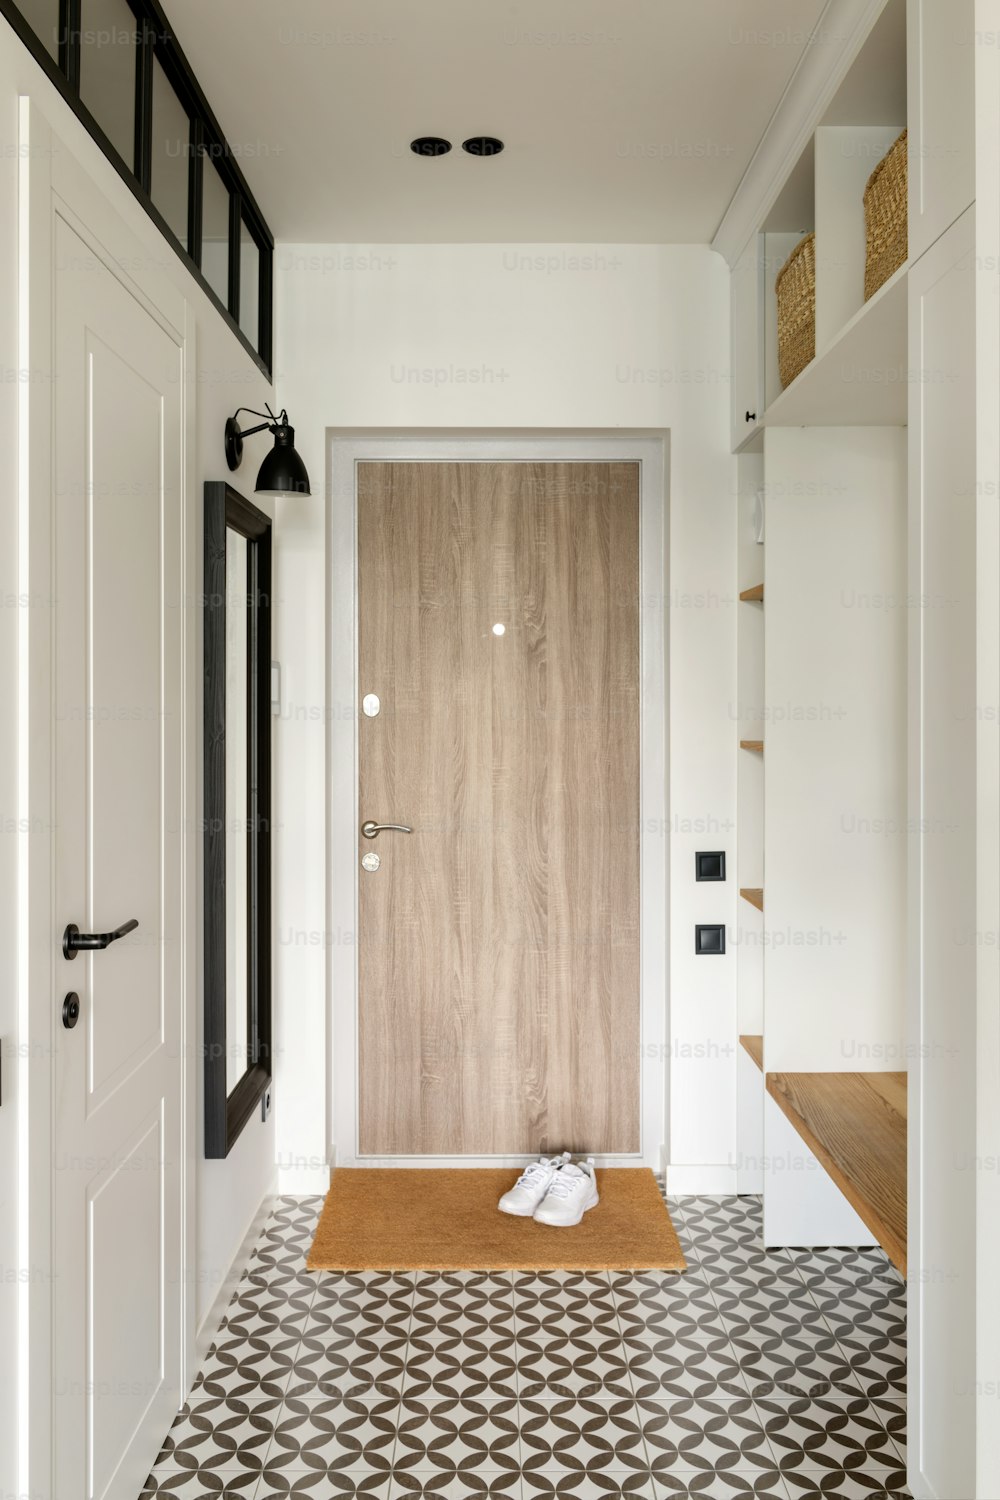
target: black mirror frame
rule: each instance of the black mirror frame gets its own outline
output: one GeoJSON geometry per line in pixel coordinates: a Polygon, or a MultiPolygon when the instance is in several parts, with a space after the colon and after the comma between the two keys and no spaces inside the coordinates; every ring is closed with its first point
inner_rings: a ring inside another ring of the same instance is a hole
{"type": "Polygon", "coordinates": [[[270,518],[224,482],[207,482],[204,487],[204,1004],[205,1157],[225,1159],[271,1081],[271,741],[270,704],[272,539],[270,518]],[[246,811],[248,874],[248,1067],[231,1093],[227,1088],[226,902],[226,561],[227,527],[248,539],[248,807],[246,811]]]}

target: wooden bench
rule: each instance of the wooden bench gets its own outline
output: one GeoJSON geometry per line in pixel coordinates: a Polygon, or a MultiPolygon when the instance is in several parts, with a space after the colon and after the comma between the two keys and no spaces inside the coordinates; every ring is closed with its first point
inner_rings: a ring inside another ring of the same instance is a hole
{"type": "Polygon", "coordinates": [[[901,1273],[906,1276],[907,1194],[907,1082],[906,1073],[766,1073],[766,1088],[901,1273]]]}

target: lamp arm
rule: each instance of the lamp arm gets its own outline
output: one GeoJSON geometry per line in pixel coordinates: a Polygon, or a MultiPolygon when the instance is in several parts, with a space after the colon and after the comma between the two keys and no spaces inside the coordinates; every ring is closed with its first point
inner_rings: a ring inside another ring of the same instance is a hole
{"type": "Polygon", "coordinates": [[[287,425],[287,411],[283,409],[278,417],[267,407],[265,412],[261,412],[248,408],[238,408],[231,419],[235,422],[241,412],[260,417],[267,417],[266,421],[254,428],[243,430],[242,435],[247,436],[275,425],[287,425]]]}
{"type": "MultiPolygon", "coordinates": [[[[272,430],[272,422],[266,421],[248,429],[240,429],[240,437],[245,438],[265,430],[272,430]]],[[[244,411],[249,409],[240,409],[244,411]]]]}

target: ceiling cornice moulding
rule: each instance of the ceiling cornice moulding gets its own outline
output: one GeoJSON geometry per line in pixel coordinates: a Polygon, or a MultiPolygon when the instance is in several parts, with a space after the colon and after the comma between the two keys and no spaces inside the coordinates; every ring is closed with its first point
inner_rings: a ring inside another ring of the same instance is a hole
{"type": "Polygon", "coordinates": [[[752,235],[756,232],[822,119],[888,0],[829,0],[826,7],[716,233],[712,246],[733,266],[752,235]]]}

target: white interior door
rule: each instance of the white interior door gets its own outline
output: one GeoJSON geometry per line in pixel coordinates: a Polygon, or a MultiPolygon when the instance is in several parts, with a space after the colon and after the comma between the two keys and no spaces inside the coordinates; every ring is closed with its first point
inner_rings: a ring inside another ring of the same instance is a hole
{"type": "Polygon", "coordinates": [[[71,922],[87,933],[104,933],[134,918],[139,928],[104,950],[55,959],[54,1193],[54,1477],[59,1500],[135,1500],[179,1399],[181,1331],[181,1127],[182,903],[181,348],[85,242],[57,214],[55,288],[54,698],[54,945],[71,922]],[[62,1022],[63,999],[71,991],[79,995],[79,1020],[70,1030],[62,1022]]]}

